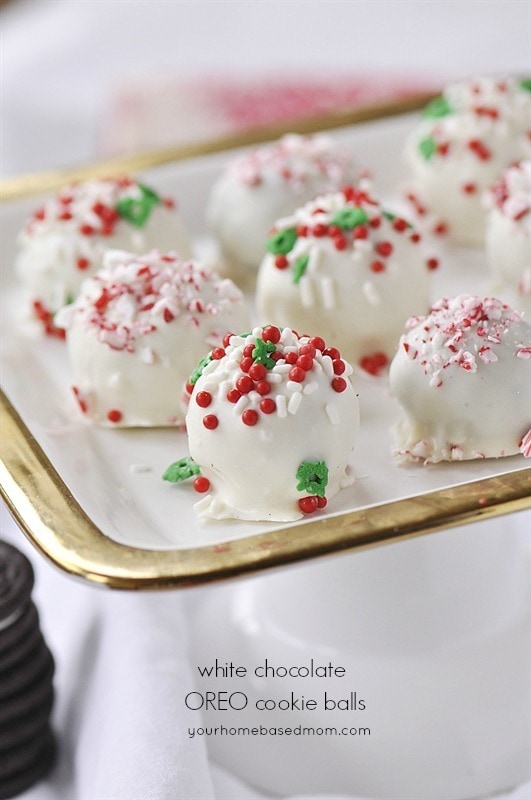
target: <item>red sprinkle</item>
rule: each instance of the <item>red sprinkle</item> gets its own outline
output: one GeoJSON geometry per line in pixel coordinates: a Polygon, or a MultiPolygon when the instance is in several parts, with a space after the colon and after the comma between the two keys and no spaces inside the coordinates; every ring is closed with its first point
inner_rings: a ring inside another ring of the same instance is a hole
{"type": "Polygon", "coordinates": [[[384,257],[388,257],[393,251],[393,244],[387,241],[382,241],[377,244],[375,248],[378,254],[384,257]]]}
{"type": "Polygon", "coordinates": [[[223,346],[226,347],[229,345],[231,336],[235,334],[229,333],[227,333],[223,338],[223,346]]]}
{"type": "Polygon", "coordinates": [[[462,188],[464,193],[469,194],[475,194],[477,191],[477,187],[475,183],[470,182],[470,183],[463,184],[462,188]]]}
{"type": "Polygon", "coordinates": [[[366,240],[369,234],[368,228],[362,225],[354,227],[353,236],[354,240],[366,240]]]}
{"type": "Polygon", "coordinates": [[[88,224],[84,224],[80,226],[80,233],[87,236],[92,235],[94,232],[94,228],[88,224]]]}
{"type": "Polygon", "coordinates": [[[240,391],[235,388],[231,388],[227,393],[227,400],[232,403],[237,403],[241,396],[242,396],[240,391]]]}
{"type": "Polygon", "coordinates": [[[254,426],[258,421],[259,417],[257,411],[253,409],[246,409],[242,415],[242,421],[245,425],[250,426],[254,426]]]}
{"type": "Polygon", "coordinates": [[[334,246],[337,250],[342,251],[346,249],[348,245],[346,238],[342,235],[337,235],[333,237],[333,242],[334,246]]]}
{"type": "Polygon", "coordinates": [[[267,369],[263,364],[259,363],[253,363],[248,372],[250,377],[255,381],[262,381],[266,378],[267,374],[267,369]]]}
{"type": "Polygon", "coordinates": [[[328,502],[326,497],[318,497],[317,500],[317,505],[319,509],[326,507],[327,503],[328,502]]]}
{"type": "Polygon", "coordinates": [[[79,407],[83,414],[88,412],[88,406],[85,400],[82,398],[78,388],[76,386],[72,386],[72,390],[79,407]]]}
{"type": "Polygon", "coordinates": [[[175,318],[174,314],[171,312],[169,308],[164,308],[163,315],[164,320],[167,324],[168,323],[172,322],[175,318]]]}
{"type": "Polygon", "coordinates": [[[299,355],[308,355],[312,358],[314,358],[316,354],[316,348],[311,344],[306,344],[301,347],[299,351],[299,355]]]}
{"type": "Polygon", "coordinates": [[[323,355],[328,355],[333,361],[340,358],[341,356],[340,352],[337,348],[333,347],[329,347],[331,348],[326,348],[323,353],[323,355]]]}
{"type": "Polygon", "coordinates": [[[313,227],[312,232],[313,236],[318,237],[322,237],[326,235],[328,231],[328,227],[325,224],[319,223],[313,227]]]}
{"type": "Polygon", "coordinates": [[[248,375],[240,376],[236,382],[236,387],[238,391],[242,394],[246,394],[250,392],[254,387],[254,382],[248,375]]]}
{"type": "Polygon", "coordinates": [[[289,262],[286,256],[281,254],[282,255],[277,255],[274,260],[275,267],[281,270],[285,269],[289,266],[289,262]]]}
{"type": "Polygon", "coordinates": [[[77,259],[76,265],[78,269],[82,271],[87,269],[89,267],[90,263],[88,259],[81,257],[77,259]]]}
{"type": "Polygon", "coordinates": [[[210,430],[213,430],[217,428],[219,423],[217,416],[213,414],[210,414],[203,417],[203,423],[204,427],[210,430]]]}
{"type": "Polygon", "coordinates": [[[111,409],[107,414],[107,418],[110,422],[115,423],[119,423],[122,419],[122,414],[119,410],[115,409],[111,409]]]}
{"type": "Polygon", "coordinates": [[[344,391],[347,387],[347,383],[345,379],[341,377],[335,377],[331,383],[332,387],[336,392],[340,393],[344,391]]]}
{"type": "Polygon", "coordinates": [[[301,511],[306,514],[310,514],[315,512],[318,507],[318,500],[317,496],[308,496],[300,499],[298,504],[301,511]]]}
{"type": "Polygon", "coordinates": [[[240,363],[240,368],[242,372],[247,373],[249,372],[251,368],[254,364],[254,362],[253,358],[249,356],[250,357],[243,357],[240,363]]]}
{"type": "Polygon", "coordinates": [[[440,222],[434,227],[433,232],[438,235],[446,235],[448,232],[448,225],[444,222],[440,222]]]}
{"type": "Polygon", "coordinates": [[[431,258],[427,260],[427,266],[430,271],[432,271],[438,268],[439,266],[439,262],[437,258],[431,258]]]}
{"type": "Polygon", "coordinates": [[[377,273],[385,271],[385,265],[382,261],[376,260],[371,263],[370,268],[373,272],[377,273]]]}
{"type": "Polygon", "coordinates": [[[284,354],[284,359],[286,363],[292,365],[292,366],[296,364],[298,357],[297,353],[291,351],[284,354]]]}
{"type": "Polygon", "coordinates": [[[222,348],[214,348],[211,353],[211,358],[214,360],[221,360],[225,355],[225,350],[222,348]]]}
{"type": "Polygon", "coordinates": [[[264,380],[258,382],[255,388],[258,393],[263,396],[269,394],[271,390],[271,386],[269,382],[264,380]]]}
{"type": "Polygon", "coordinates": [[[310,355],[306,354],[301,354],[298,358],[296,362],[296,367],[298,367],[305,371],[305,372],[311,370],[313,367],[313,359],[310,355]]]}
{"type": "Polygon", "coordinates": [[[333,366],[334,374],[339,375],[343,374],[345,372],[346,366],[344,361],[340,359],[338,359],[333,361],[333,366]]]}
{"type": "Polygon", "coordinates": [[[302,383],[305,379],[306,375],[306,371],[298,366],[294,366],[289,372],[289,379],[295,382],[302,383]]]}
{"type": "Polygon", "coordinates": [[[492,156],[490,151],[487,147],[482,141],[477,139],[473,139],[468,142],[468,146],[471,151],[481,160],[485,161],[490,160],[492,156]]]}
{"type": "Polygon", "coordinates": [[[378,352],[371,355],[361,358],[359,364],[362,369],[372,375],[378,375],[383,368],[388,364],[388,358],[386,354],[382,352],[378,352]]]}
{"type": "Polygon", "coordinates": [[[200,476],[194,480],[193,485],[195,491],[199,493],[203,493],[207,492],[210,488],[210,481],[206,477],[200,476]]]}
{"type": "Polygon", "coordinates": [[[268,326],[263,329],[262,333],[262,337],[263,341],[269,341],[275,344],[278,343],[281,337],[281,332],[279,328],[275,326],[268,326]]]}
{"type": "Polygon", "coordinates": [[[405,219],[399,218],[395,218],[393,221],[392,225],[394,229],[398,232],[403,232],[408,228],[408,224],[405,219]]]}
{"type": "Polygon", "coordinates": [[[205,408],[211,404],[212,400],[212,396],[210,392],[206,391],[200,391],[196,396],[196,402],[200,407],[205,408]]]}
{"type": "Polygon", "coordinates": [[[325,350],[326,346],[325,342],[323,338],[316,336],[318,337],[314,337],[310,340],[310,344],[312,344],[316,349],[317,350],[321,351],[321,352],[325,350]]]}
{"type": "Polygon", "coordinates": [[[265,398],[260,401],[260,410],[265,414],[269,414],[273,413],[276,409],[276,401],[271,398],[265,398]]]}

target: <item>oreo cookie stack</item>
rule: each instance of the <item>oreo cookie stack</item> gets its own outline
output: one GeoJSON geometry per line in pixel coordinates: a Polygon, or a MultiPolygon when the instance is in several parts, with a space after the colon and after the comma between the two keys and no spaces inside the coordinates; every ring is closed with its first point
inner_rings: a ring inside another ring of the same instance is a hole
{"type": "Polygon", "coordinates": [[[34,578],[32,566],[26,557],[11,545],[0,540],[0,800],[15,797],[45,775],[52,765],[55,757],[55,741],[50,725],[50,717],[54,696],[53,682],[54,661],[41,633],[37,609],[31,600],[34,578]]]}

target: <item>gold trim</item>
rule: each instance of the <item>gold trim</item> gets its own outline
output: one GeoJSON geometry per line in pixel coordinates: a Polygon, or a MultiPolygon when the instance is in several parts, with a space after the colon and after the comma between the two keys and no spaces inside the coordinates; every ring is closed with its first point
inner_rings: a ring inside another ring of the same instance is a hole
{"type": "Polygon", "coordinates": [[[201,141],[182,146],[126,155],[107,160],[68,169],[59,169],[9,178],[0,182],[0,202],[6,202],[37,194],[54,191],[73,181],[116,174],[131,174],[169,163],[258,144],[275,139],[288,132],[304,134],[325,130],[331,130],[346,126],[389,117],[420,110],[434,97],[434,93],[422,93],[406,98],[349,110],[344,110],[306,119],[299,119],[207,141],[201,141]]]}
{"type": "Polygon", "coordinates": [[[144,550],[121,545],[106,537],[82,510],[43,451],[4,394],[0,392],[0,420],[4,456],[0,466],[1,493],[14,517],[27,536],[44,555],[66,572],[112,588],[127,589],[160,589],[184,587],[246,574],[334,553],[363,549],[531,507],[531,469],[526,469],[353,512],[341,516],[305,523],[303,536],[290,528],[235,540],[223,545],[168,551],[144,550]]]}

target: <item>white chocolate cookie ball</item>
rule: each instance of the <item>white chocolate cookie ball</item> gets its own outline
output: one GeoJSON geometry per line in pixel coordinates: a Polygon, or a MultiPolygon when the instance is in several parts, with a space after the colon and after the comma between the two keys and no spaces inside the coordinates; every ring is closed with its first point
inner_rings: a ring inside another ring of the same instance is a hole
{"type": "Polygon", "coordinates": [[[212,232],[218,240],[229,271],[237,275],[255,275],[263,256],[264,244],[274,223],[277,219],[290,213],[298,206],[322,193],[339,189],[342,185],[353,182],[356,177],[353,160],[349,153],[335,145],[330,138],[322,135],[304,136],[289,134],[273,144],[263,146],[232,160],[212,188],[207,207],[207,221],[212,232]]]}
{"type": "Polygon", "coordinates": [[[420,237],[407,221],[388,212],[363,188],[346,187],[341,191],[324,195],[296,210],[292,216],[278,221],[267,244],[268,252],[262,262],[257,280],[256,301],[260,321],[289,326],[301,332],[311,330],[336,343],[348,361],[375,375],[391,360],[406,320],[413,314],[424,314],[429,308],[430,269],[437,267],[437,260],[424,258],[419,243],[420,237]]]}
{"type": "Polygon", "coordinates": [[[74,393],[80,407],[89,419],[102,425],[123,426],[165,426],[182,424],[184,420],[183,390],[190,373],[207,348],[221,342],[227,331],[249,328],[249,314],[241,291],[228,279],[221,279],[217,274],[193,261],[183,261],[174,253],[162,254],[156,250],[141,256],[110,250],[105,256],[103,269],[84,282],[77,300],[58,313],[56,320],[67,332],[67,344],[74,375],[74,393]]]}
{"type": "Polygon", "coordinates": [[[190,401],[186,418],[190,455],[201,472],[195,488],[209,493],[195,505],[201,518],[282,521],[294,520],[322,508],[350,480],[348,463],[359,427],[359,402],[349,378],[352,369],[335,348],[328,348],[320,337],[300,337],[291,330],[268,326],[256,328],[247,335],[226,337],[223,348],[213,350],[192,379],[190,401]]]}
{"type": "Polygon", "coordinates": [[[425,110],[423,119],[409,137],[406,146],[406,157],[412,170],[414,184],[407,196],[413,206],[435,233],[447,233],[454,242],[482,246],[485,235],[485,211],[482,201],[482,195],[508,166],[531,156],[531,84],[529,80],[479,77],[472,80],[455,83],[445,89],[443,95],[430,103],[425,110]]]}
{"type": "Polygon", "coordinates": [[[119,249],[138,254],[157,248],[162,251],[177,251],[184,257],[189,257],[191,252],[187,234],[175,209],[173,200],[159,196],[154,190],[128,177],[82,181],[67,186],[37,209],[19,234],[16,268],[31,297],[33,314],[42,323],[46,333],[53,334],[59,332],[53,323],[53,313],[76,297],[83,280],[99,269],[104,253],[110,249],[119,249]]]}
{"type": "Polygon", "coordinates": [[[500,179],[487,194],[488,214],[487,218],[486,247],[488,261],[495,285],[503,291],[506,287],[510,288],[516,293],[518,305],[517,310],[522,311],[531,305],[531,161],[525,161],[514,165],[504,172],[500,179]]]}
{"type": "Polygon", "coordinates": [[[409,320],[406,333],[401,337],[397,353],[391,365],[389,376],[391,391],[403,407],[404,418],[397,428],[397,455],[404,460],[427,463],[445,461],[506,456],[521,452],[531,456],[531,326],[522,320],[519,314],[497,299],[462,295],[452,299],[443,298],[433,306],[428,316],[409,320]]]}

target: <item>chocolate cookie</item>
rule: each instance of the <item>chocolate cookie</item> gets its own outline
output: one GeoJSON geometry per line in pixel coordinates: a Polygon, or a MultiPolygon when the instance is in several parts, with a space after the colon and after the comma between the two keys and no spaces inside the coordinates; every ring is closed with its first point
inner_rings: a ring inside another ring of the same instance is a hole
{"type": "MultiPolygon", "coordinates": [[[[46,775],[53,765],[56,755],[56,746],[53,734],[49,728],[32,753],[31,758],[27,759],[22,758],[12,750],[11,763],[15,765],[22,763],[24,766],[17,766],[0,777],[0,800],[6,800],[14,797],[30,787],[46,775]]],[[[10,757],[5,757],[4,766],[8,767],[10,757]]]]}
{"type": "Polygon", "coordinates": [[[11,617],[18,614],[20,609],[24,607],[31,594],[34,584],[34,573],[30,562],[24,555],[11,545],[4,541],[0,541],[0,629],[7,627],[11,622],[11,617]]]}
{"type": "Polygon", "coordinates": [[[29,631],[27,635],[17,642],[10,648],[0,654],[0,684],[2,681],[2,674],[10,669],[15,667],[29,657],[31,653],[44,643],[40,627],[36,626],[29,631]]]}
{"type": "Polygon", "coordinates": [[[0,751],[14,747],[39,735],[43,735],[48,725],[54,699],[54,692],[50,691],[44,701],[36,706],[28,712],[20,716],[13,718],[8,724],[0,726],[0,751]]]}
{"type": "Polygon", "coordinates": [[[28,686],[38,682],[42,675],[47,674],[53,661],[52,655],[41,636],[40,642],[37,645],[27,656],[24,662],[15,665],[1,674],[0,685],[0,705],[4,699],[24,690],[28,686]]]}

